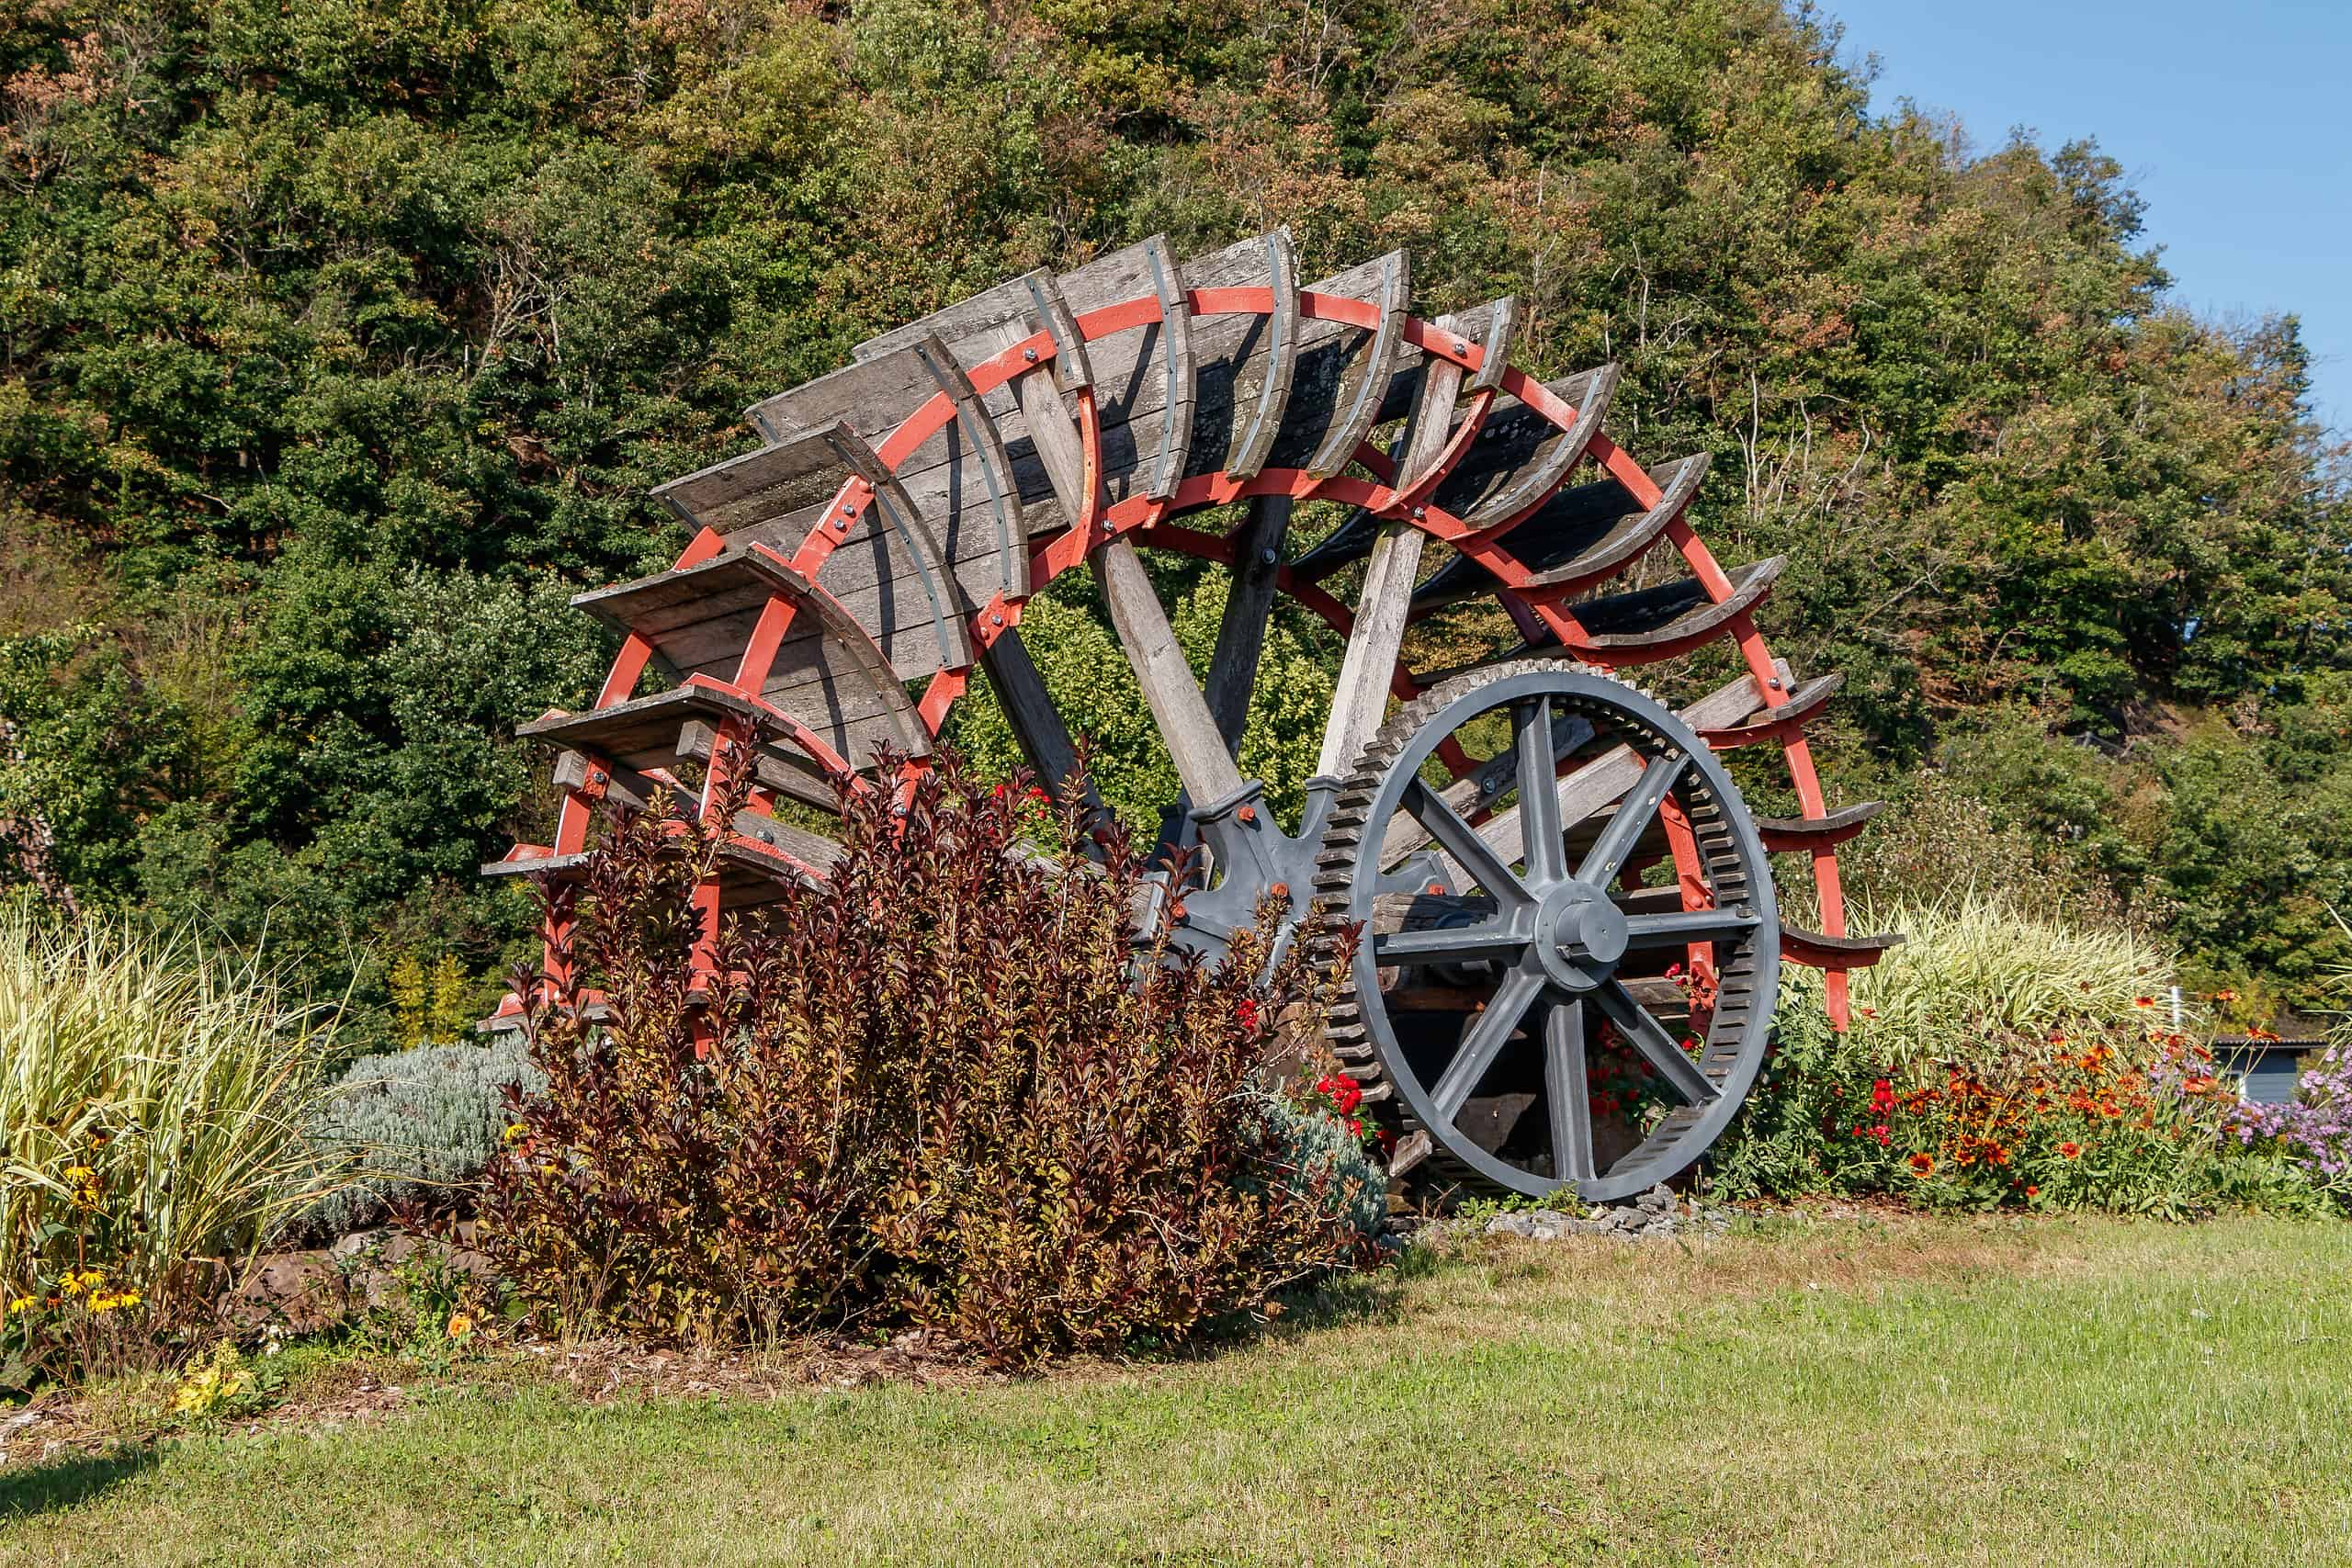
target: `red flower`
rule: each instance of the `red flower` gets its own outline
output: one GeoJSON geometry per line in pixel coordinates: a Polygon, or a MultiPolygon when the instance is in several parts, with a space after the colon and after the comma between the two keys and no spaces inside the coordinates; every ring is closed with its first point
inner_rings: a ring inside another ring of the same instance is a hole
{"type": "Polygon", "coordinates": [[[1245,1029],[1255,1031],[1260,1025],[1260,1010],[1255,999],[1245,998],[1237,1004],[1236,1016],[1245,1029]]]}
{"type": "Polygon", "coordinates": [[[2071,1160],[2078,1156],[2081,1151],[2079,1145],[2072,1141],[2067,1141],[2061,1144],[2058,1150],[2062,1157],[2071,1160]]]}
{"type": "Polygon", "coordinates": [[[1894,1106],[1894,1099],[1890,1079],[1881,1077],[1874,1082],[1871,1097],[1871,1108],[1882,1116],[1888,1113],[1894,1106]]]}
{"type": "Polygon", "coordinates": [[[2039,1189],[2038,1185],[2029,1184],[2024,1189],[2025,1196],[2030,1199],[2038,1195],[2039,1189]]]}

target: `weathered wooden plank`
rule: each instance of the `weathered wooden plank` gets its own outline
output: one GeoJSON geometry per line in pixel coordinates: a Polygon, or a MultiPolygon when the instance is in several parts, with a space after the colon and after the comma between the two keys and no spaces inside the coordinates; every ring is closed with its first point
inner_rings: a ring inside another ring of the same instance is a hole
{"type": "Polygon", "coordinates": [[[1251,502],[1248,516],[1234,536],[1235,565],[1207,679],[1206,698],[1213,722],[1230,753],[1238,759],[1258,673],[1265,631],[1272,612],[1293,502],[1286,497],[1260,497],[1251,502]]]}
{"type": "Polygon", "coordinates": [[[689,525],[729,534],[750,525],[825,503],[851,475],[840,444],[849,433],[836,423],[785,434],[783,438],[755,451],[709,466],[657,487],[650,493],[689,525]]]}
{"type": "MultiPolygon", "coordinates": [[[[840,803],[827,776],[808,757],[797,750],[763,743],[752,748],[754,782],[784,797],[826,811],[838,812],[840,803]]],[[[718,731],[714,725],[696,717],[679,727],[673,737],[674,750],[662,766],[687,761],[707,765],[714,750],[718,731]]]]}
{"type": "Polygon", "coordinates": [[[773,595],[795,605],[795,618],[763,681],[763,697],[792,714],[847,760],[863,764],[877,739],[915,753],[927,750],[927,736],[888,656],[842,607],[767,551],[753,549],[580,597],[574,602],[611,625],[646,636],[683,671],[730,681],[759,615],[773,595]]]}
{"type": "Polygon", "coordinates": [[[1843,684],[1843,674],[1835,672],[1811,680],[1793,692],[1782,691],[1779,704],[1758,709],[1736,725],[1702,731],[1702,739],[1715,750],[1730,750],[1772,739],[1792,725],[1803,725],[1820,714],[1843,684]]]}
{"type": "Polygon", "coordinates": [[[1409,307],[1409,274],[1406,253],[1396,250],[1385,258],[1379,290],[1380,325],[1367,338],[1352,369],[1331,401],[1340,412],[1304,467],[1317,478],[1337,474],[1351,460],[1358,446],[1375,425],[1394,373],[1409,307]]]}
{"type": "MultiPolygon", "coordinates": [[[[1503,548],[1532,572],[1523,586],[1530,591],[1584,586],[1620,572],[1652,547],[1688,504],[1706,469],[1709,458],[1703,452],[1662,468],[1655,477],[1664,491],[1660,502],[1651,509],[1630,508],[1630,494],[1612,478],[1563,491],[1504,537],[1503,548]]],[[[1417,611],[1494,592],[1497,581],[1480,563],[1459,556],[1424,581],[1414,596],[1417,611]]]]}
{"type": "Polygon", "coordinates": [[[1819,818],[1756,818],[1754,823],[1768,850],[1805,852],[1834,847],[1857,835],[1883,807],[1883,801],[1861,801],[1838,808],[1819,818]]]}
{"type": "MultiPolygon", "coordinates": [[[[1505,296],[1485,308],[1481,366],[1465,385],[1464,391],[1472,395],[1498,389],[1509,365],[1509,355],[1517,324],[1519,309],[1516,296],[1505,296]]],[[[1468,324],[1468,313],[1464,312],[1464,323],[1459,330],[1469,332],[1479,330],[1468,324]]]]}
{"type": "Polygon", "coordinates": [[[1538,504],[1563,483],[1600,430],[1621,374],[1617,366],[1608,365],[1547,383],[1545,389],[1577,409],[1577,417],[1565,432],[1531,410],[1506,409],[1492,418],[1477,442],[1438,491],[1437,503],[1475,528],[1491,527],[1538,504]]]}
{"type": "MultiPolygon", "coordinates": [[[[1156,345],[1144,345],[1137,354],[1139,366],[1156,350],[1164,371],[1159,446],[1141,491],[1155,500],[1171,495],[1185,477],[1191,446],[1197,374],[1192,342],[1191,314],[1179,267],[1161,237],[1144,242],[1152,288],[1159,301],[1161,316],[1156,345]]],[[[1133,423],[1131,415],[1121,423],[1133,423]]]]}
{"type": "Polygon", "coordinates": [[[1225,466],[1229,478],[1253,478],[1262,468],[1283,422],[1300,351],[1301,329],[1296,260],[1289,231],[1285,226],[1265,236],[1267,265],[1273,309],[1265,319],[1266,331],[1262,352],[1250,355],[1235,366],[1236,411],[1248,420],[1238,429],[1225,466]]]}
{"type": "MultiPolygon", "coordinates": [[[[1346,773],[1384,716],[1426,535],[1409,523],[1385,524],[1374,542],[1323,739],[1317,773],[1336,776],[1346,773]]],[[[1447,439],[1464,373],[1450,361],[1430,360],[1424,369],[1419,400],[1399,459],[1399,472],[1411,473],[1430,463],[1447,439]]]]}
{"type": "Polygon", "coordinates": [[[1758,604],[1788,563],[1785,557],[1775,557],[1737,569],[1729,575],[1735,592],[1722,603],[1712,602],[1697,579],[1685,579],[1659,586],[1571,603],[1561,606],[1585,633],[1581,647],[1614,654],[1651,651],[1709,635],[1758,604]]]}
{"type": "Polygon", "coordinates": [[[1024,280],[1036,319],[1054,342],[1055,352],[1050,369],[1056,389],[1068,395],[1092,389],[1093,376],[1087,345],[1061,288],[1050,274],[1033,273],[1024,280]]]}
{"type": "Polygon", "coordinates": [[[634,699],[587,713],[553,715],[517,726],[517,738],[540,740],[559,748],[584,750],[640,772],[667,767],[676,757],[675,746],[683,726],[696,719],[714,724],[736,717],[751,723],[761,716],[755,705],[705,687],[690,686],[634,699]]]}
{"type": "MultiPolygon", "coordinates": [[[[607,803],[628,811],[641,812],[650,808],[657,793],[667,792],[682,810],[693,807],[692,794],[685,794],[617,761],[598,765],[578,751],[565,751],[557,761],[554,783],[562,789],[583,788],[594,783],[607,803]],[[603,777],[592,780],[592,769],[603,777]]],[[[733,815],[732,830],[791,855],[820,872],[844,853],[841,843],[748,807],[733,815]]]]}
{"type": "MultiPolygon", "coordinates": [[[[964,369],[943,342],[934,336],[922,339],[915,347],[938,387],[955,403],[958,430],[976,457],[985,494],[979,497],[949,497],[949,512],[959,518],[975,498],[986,506],[987,529],[992,534],[999,560],[995,592],[1009,600],[1025,597],[1031,590],[1025,530],[1013,468],[995,420],[979,397],[964,369]]],[[[949,571],[960,581],[963,576],[949,548],[949,571]]]]}
{"type": "MultiPolygon", "coordinates": [[[[1004,630],[982,656],[985,669],[1025,759],[1042,786],[1057,795],[1079,770],[1080,757],[1062,715],[1055,705],[1016,626],[1004,630]]],[[[1083,793],[1090,803],[1099,804],[1090,779],[1083,793]]]]}
{"type": "Polygon", "coordinates": [[[1221,737],[1131,539],[1113,539],[1089,557],[1107,607],[1182,784],[1192,801],[1204,806],[1224,801],[1241,790],[1243,780],[1221,737]]]}

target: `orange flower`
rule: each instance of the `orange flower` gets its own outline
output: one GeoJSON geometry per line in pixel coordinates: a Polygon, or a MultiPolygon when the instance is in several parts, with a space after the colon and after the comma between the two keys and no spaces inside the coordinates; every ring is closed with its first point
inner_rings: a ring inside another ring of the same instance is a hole
{"type": "Polygon", "coordinates": [[[2081,1151],[2079,1145],[2072,1141],[2067,1141],[2061,1144],[2058,1151],[2064,1158],[2071,1160],[2078,1156],[2081,1151]]]}
{"type": "Polygon", "coordinates": [[[1909,1156],[1909,1163],[1915,1176],[1923,1178],[1932,1173],[1935,1168],[1934,1156],[1921,1151],[1909,1156]]]}

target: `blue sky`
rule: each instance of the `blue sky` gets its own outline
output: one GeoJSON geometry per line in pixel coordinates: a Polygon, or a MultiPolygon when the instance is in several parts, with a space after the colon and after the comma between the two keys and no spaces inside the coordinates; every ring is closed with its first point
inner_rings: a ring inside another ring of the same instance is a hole
{"type": "Polygon", "coordinates": [[[2224,319],[2295,312],[2314,356],[2314,400],[2330,424],[2352,434],[2352,0],[2241,0],[2222,6],[2170,0],[1822,0],[1823,12],[1846,23],[1841,60],[1880,57],[1872,105],[1887,110],[1902,96],[1958,116],[1980,152],[2000,146],[2013,126],[2030,127],[2045,147],[2094,136],[2146,200],[2146,239],[2161,245],[2177,300],[2203,315],[2224,319]]]}

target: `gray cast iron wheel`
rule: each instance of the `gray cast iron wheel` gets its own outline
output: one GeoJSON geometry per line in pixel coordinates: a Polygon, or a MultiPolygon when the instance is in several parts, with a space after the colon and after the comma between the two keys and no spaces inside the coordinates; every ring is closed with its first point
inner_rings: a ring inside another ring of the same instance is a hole
{"type": "Polygon", "coordinates": [[[1728,1126],[1762,1066],[1778,982],[1780,920],[1762,841],[1723,765],[1681,721],[1648,694],[1580,663],[1530,659],[1448,680],[1403,706],[1368,745],[1339,793],[1317,871],[1326,944],[1351,926],[1361,934],[1348,983],[1332,1018],[1331,1043],[1348,1070],[1392,1106],[1410,1147],[1426,1133],[1430,1170],[1473,1189],[1544,1195],[1569,1186],[1587,1201],[1621,1201],[1688,1168],[1728,1126]],[[1622,1116],[1593,1075],[1605,1047],[1605,1064],[1633,1063],[1640,1120],[1622,1116]],[[1452,785],[1430,762],[1449,738],[1488,761],[1452,785]],[[1707,958],[1719,985],[1712,1010],[1689,1001],[1686,953],[1707,958]],[[1678,813],[1696,853],[1678,882],[1664,818],[1678,813]],[[1639,886],[1645,864],[1662,866],[1666,886],[1639,886]]]}

